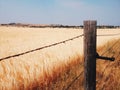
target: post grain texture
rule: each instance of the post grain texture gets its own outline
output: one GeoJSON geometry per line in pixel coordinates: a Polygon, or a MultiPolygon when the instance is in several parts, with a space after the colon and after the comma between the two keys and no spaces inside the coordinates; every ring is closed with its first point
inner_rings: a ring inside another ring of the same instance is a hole
{"type": "Polygon", "coordinates": [[[97,22],[95,21],[84,21],[84,64],[85,62],[84,69],[84,79],[85,83],[84,86],[84,90],[96,90],[96,26],[97,22]]]}

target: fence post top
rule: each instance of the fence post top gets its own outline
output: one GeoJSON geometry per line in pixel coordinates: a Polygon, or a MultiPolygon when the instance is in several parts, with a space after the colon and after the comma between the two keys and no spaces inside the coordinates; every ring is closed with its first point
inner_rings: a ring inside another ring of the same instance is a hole
{"type": "Polygon", "coordinates": [[[97,20],[85,20],[82,22],[97,22],[97,20]]]}
{"type": "Polygon", "coordinates": [[[96,26],[97,22],[96,20],[87,20],[83,21],[84,25],[87,24],[87,25],[94,24],[95,24],[96,26]]]}

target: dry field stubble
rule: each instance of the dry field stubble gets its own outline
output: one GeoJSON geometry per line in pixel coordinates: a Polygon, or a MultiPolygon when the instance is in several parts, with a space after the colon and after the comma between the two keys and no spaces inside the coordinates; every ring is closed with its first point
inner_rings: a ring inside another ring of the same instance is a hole
{"type": "MultiPolygon", "coordinates": [[[[34,90],[32,89],[37,90],[35,89],[42,90],[63,90],[69,87],[70,86],[69,90],[74,90],[72,89],[81,90],[83,87],[83,73],[79,81],[78,80],[71,85],[70,84],[83,70],[83,56],[82,58],[83,52],[83,37],[80,37],[80,38],[52,47],[47,48],[42,50],[26,54],[21,56],[0,61],[0,90],[34,90]],[[81,89],[78,88],[78,86],[81,86],[81,89]]],[[[2,58],[11,55],[17,54],[23,52],[54,43],[65,40],[83,33],[83,30],[76,29],[72,29],[46,28],[27,28],[7,27],[0,27],[0,58],[2,58]]],[[[119,36],[110,36],[108,37],[98,37],[97,43],[99,47],[100,46],[104,45],[107,41],[114,39],[120,38],[119,36]]],[[[98,30],[98,34],[111,34],[120,33],[120,32],[119,28],[118,30],[98,30]]],[[[103,51],[105,50],[100,49],[103,51]]]]}

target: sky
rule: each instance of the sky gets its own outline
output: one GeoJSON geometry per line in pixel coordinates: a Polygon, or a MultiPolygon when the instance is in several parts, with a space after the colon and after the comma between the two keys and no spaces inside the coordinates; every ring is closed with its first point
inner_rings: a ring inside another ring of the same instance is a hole
{"type": "Polygon", "coordinates": [[[97,20],[98,25],[120,25],[120,0],[0,0],[0,23],[20,23],[39,24],[53,24],[72,25],[83,25],[83,21],[86,20],[97,20]]]}

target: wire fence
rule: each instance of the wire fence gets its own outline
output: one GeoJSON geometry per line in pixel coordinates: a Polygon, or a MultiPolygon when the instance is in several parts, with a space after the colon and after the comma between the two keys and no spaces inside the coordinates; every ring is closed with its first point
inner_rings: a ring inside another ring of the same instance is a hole
{"type": "MultiPolygon", "coordinates": [[[[81,37],[85,35],[83,34],[76,36],[69,39],[65,40],[55,43],[41,47],[31,50],[17,54],[8,56],[1,58],[0,57],[0,61],[11,58],[16,57],[27,54],[33,52],[44,49],[50,47],[58,45],[64,43],[68,42],[81,37]]],[[[111,34],[97,35],[98,36],[111,36],[120,35],[120,33],[116,33],[118,34],[111,34]]]]}
{"type": "MultiPolygon", "coordinates": [[[[63,90],[69,90],[69,88],[73,85],[71,84],[75,84],[73,83],[78,80],[82,75],[84,72],[83,70],[74,80],[70,83],[66,89],[63,90]]],[[[106,55],[104,54],[108,53],[109,50],[113,48],[113,47],[119,43],[119,40],[117,40],[114,44],[113,42],[113,46],[112,44],[108,49],[101,53],[103,54],[100,55],[106,55]]],[[[106,71],[110,64],[110,61],[109,63],[104,69],[102,73],[102,76],[104,76],[105,71],[106,71]]],[[[104,35],[96,35],[99,36],[106,36],[104,35]]],[[[117,57],[119,57],[120,55],[119,53],[117,57]]],[[[96,81],[99,82],[101,80],[96,81]]],[[[117,33],[116,35],[118,35],[117,33]]],[[[119,47],[118,46],[118,48],[119,48],[119,47]]],[[[84,65],[83,64],[83,66],[84,66],[84,65]]]]}
{"type": "MultiPolygon", "coordinates": [[[[83,34],[76,36],[69,39],[65,40],[55,43],[45,46],[41,47],[31,50],[17,54],[8,56],[3,58],[0,58],[0,61],[5,60],[11,58],[16,57],[27,54],[33,52],[44,49],[50,47],[51,47],[64,43],[74,40],[83,36],[85,35],[83,34]]],[[[84,72],[83,70],[68,86],[63,90],[68,90],[74,83],[76,81],[81,77],[84,72]]],[[[117,40],[114,44],[113,42],[113,46],[112,44],[108,49],[101,53],[103,54],[100,55],[104,55],[105,54],[119,42],[119,40],[117,40]]],[[[118,34],[110,34],[96,35],[99,36],[113,36],[120,35],[120,33],[116,33],[118,34]]],[[[107,64],[102,73],[103,76],[106,70],[110,64],[109,62],[108,66],[107,64]]],[[[119,57],[120,55],[120,51],[118,55],[117,57],[119,57]]],[[[84,66],[84,64],[80,65],[83,66],[84,66]]],[[[99,79],[98,82],[100,81],[99,79]]]]}

